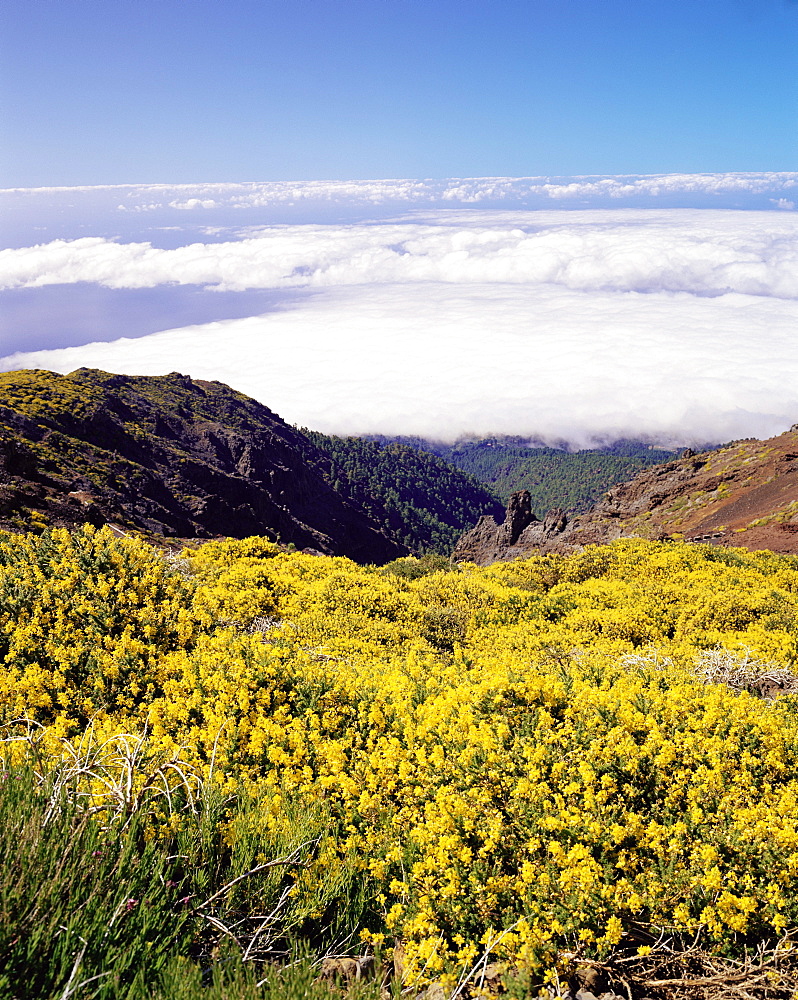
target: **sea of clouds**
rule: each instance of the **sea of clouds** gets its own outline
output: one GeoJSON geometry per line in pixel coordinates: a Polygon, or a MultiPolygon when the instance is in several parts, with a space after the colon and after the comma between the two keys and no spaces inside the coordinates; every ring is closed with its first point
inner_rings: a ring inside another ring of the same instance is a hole
{"type": "Polygon", "coordinates": [[[418,434],[439,439],[502,433],[581,443],[630,435],[674,444],[777,434],[798,420],[798,173],[552,179],[548,178],[128,186],[0,191],[0,210],[8,234],[0,265],[0,371],[32,366],[66,372],[85,366],[132,374],[161,374],[173,371],[226,382],[262,401],[291,422],[330,432],[418,434]]]}

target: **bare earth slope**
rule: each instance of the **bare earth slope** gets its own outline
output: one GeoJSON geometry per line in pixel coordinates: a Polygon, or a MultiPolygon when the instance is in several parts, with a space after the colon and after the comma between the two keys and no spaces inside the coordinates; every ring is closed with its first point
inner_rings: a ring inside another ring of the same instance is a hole
{"type": "Polygon", "coordinates": [[[249,536],[259,534],[327,554],[346,555],[362,562],[384,562],[406,551],[388,539],[362,509],[344,499],[324,479],[330,460],[306,438],[258,402],[217,382],[196,381],[177,373],[155,377],[128,377],[82,368],[66,376],[44,371],[18,371],[0,375],[0,527],[25,528],[37,519],[55,524],[106,523],[169,537],[249,536]]]}
{"type": "Polygon", "coordinates": [[[565,552],[582,545],[607,542],[626,535],[655,539],[676,538],[785,553],[798,553],[798,424],[789,431],[767,440],[742,440],[719,450],[695,454],[688,451],[679,459],[642,472],[631,480],[612,488],[590,511],[568,522],[559,510],[551,513],[543,522],[527,516],[523,492],[511,498],[508,515],[501,527],[491,518],[484,518],[458,542],[453,558],[485,565],[491,561],[511,559],[535,552],[565,552]]]}

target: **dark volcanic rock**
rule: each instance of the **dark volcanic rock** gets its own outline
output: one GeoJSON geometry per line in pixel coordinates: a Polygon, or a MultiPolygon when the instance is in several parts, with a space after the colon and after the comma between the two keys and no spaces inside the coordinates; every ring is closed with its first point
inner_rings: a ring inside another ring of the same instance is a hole
{"type": "Polygon", "coordinates": [[[177,373],[159,377],[128,377],[82,368],[67,376],[41,371],[13,372],[0,376],[0,526],[25,527],[30,510],[38,510],[52,523],[71,525],[86,522],[107,523],[177,538],[261,535],[327,554],[346,555],[362,562],[386,562],[406,551],[388,539],[362,509],[342,498],[323,477],[330,461],[310,441],[263,405],[217,382],[195,381],[177,373]]]}
{"type": "Polygon", "coordinates": [[[508,503],[504,520],[501,526],[497,526],[496,538],[497,544],[508,547],[515,545],[521,534],[529,525],[537,520],[531,509],[531,496],[528,491],[524,490],[512,494],[508,503]]]}
{"type": "Polygon", "coordinates": [[[544,548],[548,551],[560,551],[559,538],[565,530],[568,522],[564,511],[558,508],[549,512],[542,522],[531,512],[531,496],[527,490],[514,493],[510,498],[504,520],[500,526],[493,517],[483,516],[472,530],[461,537],[451,557],[456,561],[467,561],[482,566],[498,561],[509,560],[530,554],[534,550],[544,548]]]}

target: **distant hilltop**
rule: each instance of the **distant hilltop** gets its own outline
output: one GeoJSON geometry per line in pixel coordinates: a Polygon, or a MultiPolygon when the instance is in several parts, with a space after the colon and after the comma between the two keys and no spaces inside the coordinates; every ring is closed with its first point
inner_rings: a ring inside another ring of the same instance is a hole
{"type": "Polygon", "coordinates": [[[798,426],[767,440],[748,439],[698,454],[687,448],[679,458],[642,471],[627,482],[612,487],[588,512],[571,517],[558,508],[541,520],[532,513],[528,491],[517,491],[510,499],[503,523],[486,516],[458,542],[453,558],[485,565],[493,561],[514,559],[536,552],[564,553],[589,544],[602,544],[621,537],[634,536],[657,540],[678,539],[789,554],[798,554],[798,426]]]}

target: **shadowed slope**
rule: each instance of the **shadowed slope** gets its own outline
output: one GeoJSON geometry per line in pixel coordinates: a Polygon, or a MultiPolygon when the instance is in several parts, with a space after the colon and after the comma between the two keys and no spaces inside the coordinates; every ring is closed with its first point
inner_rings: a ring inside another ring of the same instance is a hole
{"type": "Polygon", "coordinates": [[[155,377],[128,377],[82,368],[66,376],[44,371],[19,371],[0,375],[0,526],[21,528],[38,519],[60,524],[107,523],[169,537],[245,536],[259,534],[326,554],[347,555],[361,562],[385,562],[405,551],[385,536],[363,510],[341,497],[325,479],[331,463],[306,437],[286,424],[268,408],[218,382],[195,381],[177,373],[155,377]]]}

